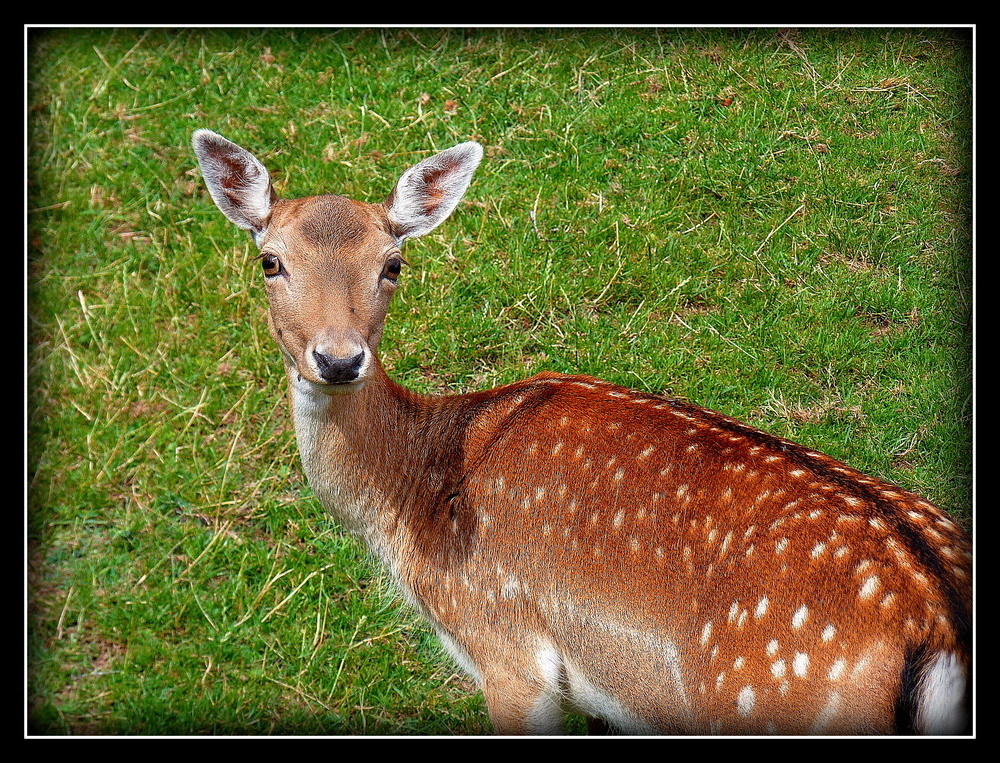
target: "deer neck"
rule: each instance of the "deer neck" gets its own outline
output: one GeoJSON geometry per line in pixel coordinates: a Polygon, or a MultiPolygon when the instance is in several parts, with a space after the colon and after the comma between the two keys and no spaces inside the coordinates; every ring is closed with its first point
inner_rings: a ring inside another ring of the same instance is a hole
{"type": "Polygon", "coordinates": [[[362,536],[376,553],[385,558],[400,552],[401,545],[412,544],[413,515],[426,510],[438,491],[446,494],[459,466],[454,460],[455,444],[463,439],[461,433],[451,429],[456,398],[418,395],[390,381],[377,357],[374,371],[359,390],[350,394],[328,395],[298,381],[293,370],[288,375],[295,430],[305,473],[318,499],[348,530],[362,536]]]}

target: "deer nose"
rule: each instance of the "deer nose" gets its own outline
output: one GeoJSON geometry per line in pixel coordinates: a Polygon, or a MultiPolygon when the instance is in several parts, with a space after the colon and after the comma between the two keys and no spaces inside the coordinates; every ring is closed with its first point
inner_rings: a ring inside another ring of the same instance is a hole
{"type": "Polygon", "coordinates": [[[365,360],[365,352],[363,348],[357,355],[347,358],[336,358],[314,350],[312,354],[319,374],[324,381],[330,384],[346,384],[357,380],[365,360]]]}

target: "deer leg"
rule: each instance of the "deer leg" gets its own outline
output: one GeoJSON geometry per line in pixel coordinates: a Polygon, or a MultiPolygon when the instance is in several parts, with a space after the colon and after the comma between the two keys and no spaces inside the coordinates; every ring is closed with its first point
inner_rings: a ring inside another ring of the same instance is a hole
{"type": "Polygon", "coordinates": [[[558,686],[551,684],[538,670],[528,673],[523,670],[511,670],[493,669],[483,673],[481,686],[495,733],[503,735],[556,735],[562,732],[563,713],[558,686]]]}

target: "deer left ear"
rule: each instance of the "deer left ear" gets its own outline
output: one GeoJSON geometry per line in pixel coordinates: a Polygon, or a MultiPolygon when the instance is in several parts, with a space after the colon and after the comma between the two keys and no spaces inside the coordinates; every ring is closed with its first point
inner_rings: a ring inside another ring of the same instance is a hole
{"type": "Polygon", "coordinates": [[[273,189],[268,172],[261,162],[247,150],[209,130],[201,129],[193,134],[193,145],[208,189],[215,203],[227,218],[238,226],[250,232],[258,243],[265,228],[277,196],[273,189]]]}
{"type": "Polygon", "coordinates": [[[435,155],[408,169],[400,178],[385,204],[396,237],[401,241],[406,238],[421,236],[431,231],[450,215],[464,195],[471,181],[472,176],[483,156],[483,148],[477,142],[464,142],[435,155]]]}

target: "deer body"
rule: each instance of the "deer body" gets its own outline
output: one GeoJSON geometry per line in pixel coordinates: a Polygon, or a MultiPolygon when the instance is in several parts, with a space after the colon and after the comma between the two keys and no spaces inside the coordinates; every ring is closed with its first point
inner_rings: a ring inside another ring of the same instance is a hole
{"type": "Polygon", "coordinates": [[[437,226],[457,205],[482,154],[475,144],[462,144],[408,169],[384,204],[369,206],[331,195],[279,201],[261,164],[246,151],[206,130],[194,142],[209,188],[220,209],[260,245],[270,305],[269,323],[285,361],[295,430],[307,478],[321,503],[367,543],[454,656],[479,682],[498,733],[558,733],[565,705],[631,733],[744,734],[966,733],[971,652],[971,544],[966,533],[930,503],[818,453],[708,410],[584,377],[546,374],[498,389],[455,396],[424,397],[397,386],[384,373],[376,351],[401,261],[401,242],[437,226]]]}

